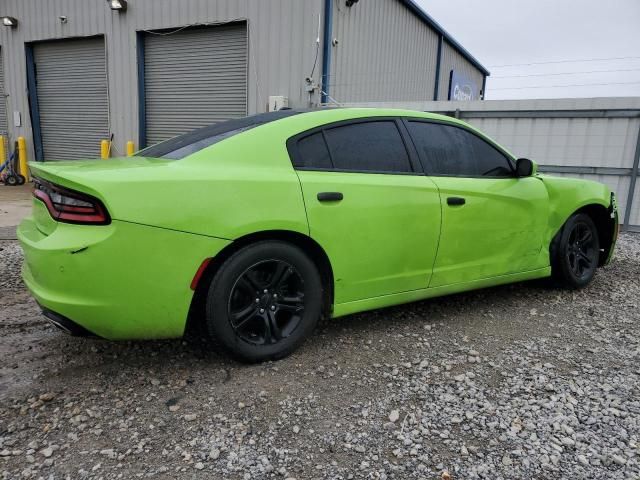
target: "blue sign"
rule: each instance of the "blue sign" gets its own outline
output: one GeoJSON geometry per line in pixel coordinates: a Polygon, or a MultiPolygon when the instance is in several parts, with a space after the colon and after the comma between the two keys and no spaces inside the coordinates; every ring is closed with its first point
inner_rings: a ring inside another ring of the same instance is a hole
{"type": "Polygon", "coordinates": [[[463,74],[454,70],[451,70],[450,79],[450,86],[448,99],[454,101],[464,101],[479,100],[479,87],[475,82],[463,74]]]}

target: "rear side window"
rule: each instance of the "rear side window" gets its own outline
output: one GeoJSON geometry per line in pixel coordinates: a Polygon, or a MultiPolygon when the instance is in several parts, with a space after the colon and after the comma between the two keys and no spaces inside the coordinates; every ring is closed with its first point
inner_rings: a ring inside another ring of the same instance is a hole
{"type": "Polygon", "coordinates": [[[460,128],[442,124],[411,121],[408,126],[422,161],[426,163],[424,167],[428,174],[437,175],[472,177],[510,177],[514,175],[508,158],[490,144],[475,135],[460,128]]]}
{"type": "Polygon", "coordinates": [[[369,122],[352,124],[326,129],[325,136],[334,168],[339,170],[354,171],[394,172],[412,172],[410,161],[403,140],[394,121],[373,121],[369,122]]]}
{"type": "MultiPolygon", "coordinates": [[[[253,128],[252,126],[232,130],[198,140],[181,147],[176,148],[172,151],[170,147],[167,152],[162,155],[162,158],[167,159],[179,160],[228,138],[253,128]]],[[[140,155],[150,156],[152,155],[147,154],[145,149],[140,155]]],[[[162,148],[161,144],[151,148],[162,148]]]]}
{"type": "Polygon", "coordinates": [[[299,160],[295,166],[305,168],[332,169],[332,164],[328,149],[322,132],[319,132],[303,138],[298,141],[298,146],[299,160]]]}
{"type": "Polygon", "coordinates": [[[218,123],[183,134],[149,147],[137,153],[138,156],[179,160],[221,141],[256,127],[301,113],[295,110],[282,110],[280,111],[258,114],[218,123]]]}
{"type": "Polygon", "coordinates": [[[367,121],[337,126],[328,125],[325,129],[303,137],[296,141],[296,147],[292,152],[293,163],[296,168],[361,172],[392,173],[408,173],[413,171],[404,142],[395,122],[391,120],[382,120],[378,121],[367,121]]]}

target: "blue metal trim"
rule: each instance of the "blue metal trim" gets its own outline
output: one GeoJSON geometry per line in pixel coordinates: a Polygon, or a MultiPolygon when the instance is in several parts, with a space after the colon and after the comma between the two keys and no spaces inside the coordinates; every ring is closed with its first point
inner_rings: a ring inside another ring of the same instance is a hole
{"type": "Polygon", "coordinates": [[[137,64],[138,88],[138,127],[139,129],[138,150],[147,147],[146,128],[146,97],[145,86],[144,37],[144,32],[136,32],[137,64]]]}
{"type": "Polygon", "coordinates": [[[36,161],[44,161],[44,157],[42,139],[40,119],[39,105],[37,93],[37,75],[33,52],[33,48],[31,44],[25,44],[27,76],[27,90],[29,107],[34,145],[35,157],[36,161]]]}
{"type": "Polygon", "coordinates": [[[448,42],[462,55],[485,75],[490,77],[490,72],[470,53],[460,44],[441,26],[419,6],[412,0],[399,0],[417,16],[437,32],[444,37],[444,39],[448,42]]]}
{"type": "Polygon", "coordinates": [[[443,36],[439,35],[438,39],[437,58],[436,69],[435,74],[435,78],[434,95],[433,100],[436,101],[438,100],[440,75],[442,55],[443,40],[443,36]]]}
{"type": "Polygon", "coordinates": [[[332,32],[333,18],[333,0],[325,0],[324,13],[324,26],[323,49],[322,78],[322,86],[321,103],[327,103],[329,98],[329,87],[331,63],[332,32]]]}
{"type": "Polygon", "coordinates": [[[486,84],[487,78],[486,74],[483,78],[482,89],[482,99],[483,101],[486,97],[486,84]]]}

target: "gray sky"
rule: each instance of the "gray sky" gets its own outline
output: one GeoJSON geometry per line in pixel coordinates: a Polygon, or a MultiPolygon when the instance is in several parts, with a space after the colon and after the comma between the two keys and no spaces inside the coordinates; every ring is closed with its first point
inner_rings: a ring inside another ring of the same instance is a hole
{"type": "Polygon", "coordinates": [[[640,96],[640,0],[416,0],[422,7],[491,72],[487,85],[487,99],[582,97],[615,96],[640,96]],[[541,62],[559,62],[533,65],[515,65],[541,62]],[[554,87],[562,85],[579,85],[592,84],[587,86],[554,87]],[[569,61],[567,60],[608,59],[589,61],[569,61]]]}

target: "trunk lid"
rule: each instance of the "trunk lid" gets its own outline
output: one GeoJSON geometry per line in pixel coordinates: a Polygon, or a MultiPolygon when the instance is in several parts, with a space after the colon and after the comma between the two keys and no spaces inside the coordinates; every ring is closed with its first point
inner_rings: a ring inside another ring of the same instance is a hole
{"type": "MultiPolygon", "coordinates": [[[[69,189],[88,194],[101,200],[109,210],[108,198],[104,198],[107,184],[124,183],[133,179],[138,180],[149,175],[149,169],[166,166],[169,162],[165,160],[139,157],[128,157],[105,160],[51,162],[34,162],[28,164],[33,176],[69,189]]],[[[33,197],[33,219],[38,230],[45,235],[49,235],[54,232],[58,223],[51,215],[42,201],[33,197]]]]}

